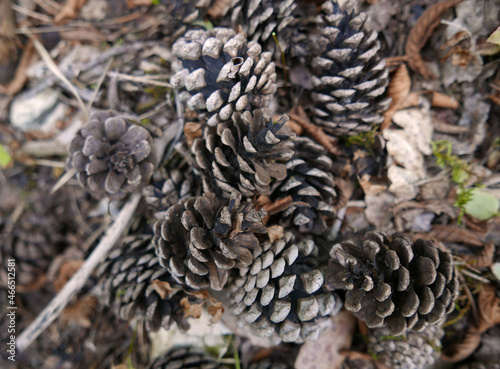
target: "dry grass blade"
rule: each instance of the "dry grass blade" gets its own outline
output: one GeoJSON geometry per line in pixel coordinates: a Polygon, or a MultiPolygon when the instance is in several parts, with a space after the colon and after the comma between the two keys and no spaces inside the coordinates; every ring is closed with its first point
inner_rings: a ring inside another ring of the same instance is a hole
{"type": "Polygon", "coordinates": [[[442,15],[449,9],[465,0],[447,0],[447,1],[434,5],[425,11],[417,21],[415,25],[411,30],[408,37],[405,50],[407,59],[411,69],[419,73],[426,79],[435,79],[436,77],[426,66],[420,54],[420,51],[426,43],[435,28],[439,25],[442,15]]]}
{"type": "Polygon", "coordinates": [[[87,121],[88,119],[88,111],[86,107],[78,93],[76,89],[71,83],[64,75],[57,66],[43,45],[31,34],[31,39],[35,48],[44,62],[48,68],[56,77],[60,79],[63,84],[69,89],[76,99],[81,109],[84,114],[84,120],[87,121]]]}
{"type": "Polygon", "coordinates": [[[22,352],[56,319],[66,306],[73,296],[75,296],[85,284],[95,267],[100,263],[115,244],[127,226],[135,211],[141,198],[140,194],[134,194],[122,208],[113,224],[105,235],[84,263],[65,285],[62,289],[52,300],[37,317],[18,337],[16,344],[19,351],[22,352]]]}

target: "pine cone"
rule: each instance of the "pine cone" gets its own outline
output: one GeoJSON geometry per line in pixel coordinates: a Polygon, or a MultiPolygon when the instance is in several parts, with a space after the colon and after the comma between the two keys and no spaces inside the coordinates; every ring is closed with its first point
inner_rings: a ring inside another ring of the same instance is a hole
{"type": "Polygon", "coordinates": [[[68,169],[75,168],[77,172],[77,177],[83,187],[87,189],[93,196],[100,197],[107,196],[115,201],[121,199],[129,193],[142,187],[148,183],[154,170],[154,159],[152,153],[152,138],[147,130],[124,117],[119,117],[110,111],[95,113],[89,121],[77,134],[70,146],[70,159],[68,163],[68,169]]]}
{"type": "Polygon", "coordinates": [[[226,283],[231,269],[249,266],[253,262],[252,251],[260,249],[258,240],[254,233],[262,233],[267,231],[262,222],[265,211],[257,212],[250,203],[241,203],[241,196],[233,195],[229,201],[221,202],[214,193],[206,193],[202,196],[190,198],[182,204],[173,205],[168,211],[164,220],[157,222],[154,227],[155,235],[154,242],[161,265],[169,270],[177,281],[195,289],[201,289],[209,286],[215,290],[221,290],[226,283]]]}
{"type": "Polygon", "coordinates": [[[366,32],[362,28],[367,16],[363,13],[357,15],[342,9],[335,1],[329,0],[323,4],[323,12],[318,18],[318,27],[320,34],[313,44],[317,46],[313,53],[314,57],[312,61],[313,85],[313,91],[311,95],[313,101],[312,118],[316,124],[324,127],[327,133],[335,136],[340,135],[352,135],[371,130],[373,126],[381,124],[384,119],[382,115],[390,103],[390,99],[381,99],[388,84],[388,71],[385,67],[385,62],[377,55],[380,48],[376,32],[366,32]]]}
{"type": "Polygon", "coordinates": [[[362,240],[346,241],[336,245],[330,251],[331,258],[329,264],[330,272],[327,278],[327,285],[331,290],[340,289],[348,290],[345,297],[345,306],[347,310],[354,312],[372,328],[387,326],[392,335],[402,335],[407,329],[422,330],[428,324],[440,324],[454,308],[454,300],[458,292],[459,285],[451,254],[438,248],[433,242],[421,239],[413,243],[402,235],[396,233],[390,238],[382,232],[367,232],[362,240]]]}
{"type": "Polygon", "coordinates": [[[247,368],[250,369],[293,369],[293,366],[290,366],[286,364],[280,359],[267,358],[253,363],[247,368]]]}
{"type": "Polygon", "coordinates": [[[201,349],[192,347],[178,347],[170,350],[162,357],[155,360],[149,368],[152,369],[179,369],[183,368],[202,369],[216,369],[220,367],[217,363],[217,361],[207,353],[201,349]]]}
{"type": "Polygon", "coordinates": [[[131,319],[138,315],[144,315],[147,330],[157,331],[161,327],[167,330],[175,321],[180,329],[186,330],[190,327],[184,315],[184,311],[180,303],[184,297],[192,304],[200,302],[194,296],[186,292],[184,287],[175,282],[168,272],[160,266],[159,260],[155,253],[154,246],[151,242],[151,236],[144,235],[125,238],[120,247],[112,251],[98,269],[100,290],[107,305],[117,305],[119,318],[126,320],[131,319]],[[159,281],[167,294],[164,299],[153,285],[159,281]]]}
{"type": "Polygon", "coordinates": [[[203,31],[199,30],[189,31],[173,45],[173,52],[180,59],[182,66],[179,71],[172,77],[171,82],[174,87],[182,90],[180,97],[187,105],[191,109],[201,113],[208,112],[208,124],[213,126],[218,122],[228,120],[234,111],[244,111],[251,107],[256,108],[268,106],[276,91],[276,80],[275,65],[270,52],[262,52],[261,46],[255,42],[247,42],[245,36],[225,28],[216,28],[211,31],[203,31]]]}
{"type": "Polygon", "coordinates": [[[287,119],[286,115],[276,123],[271,118],[270,113],[266,115],[260,110],[254,110],[253,115],[248,110],[242,114],[234,113],[232,121],[220,123],[215,127],[206,127],[203,137],[195,139],[191,147],[191,151],[196,163],[197,169],[204,173],[209,183],[207,185],[208,189],[227,197],[234,193],[240,192],[244,197],[251,197],[257,194],[270,195],[272,181],[283,181],[287,175],[287,168],[283,163],[294,154],[288,142],[291,136],[282,128],[287,119]]]}
{"type": "Polygon", "coordinates": [[[143,196],[149,211],[154,214],[154,218],[159,219],[165,215],[167,210],[172,206],[193,196],[198,196],[201,192],[201,186],[195,178],[191,168],[184,164],[174,161],[167,167],[162,167],[155,171],[152,178],[152,183],[143,189],[143,196]]]}
{"type": "Polygon", "coordinates": [[[368,338],[368,350],[377,357],[379,362],[392,369],[423,369],[431,367],[439,356],[438,350],[441,346],[440,339],[444,336],[444,332],[439,326],[429,325],[421,332],[417,332],[410,330],[406,332],[406,337],[393,338],[387,328],[381,328],[370,330],[368,338]]]}
{"type": "Polygon", "coordinates": [[[297,137],[294,142],[293,149],[295,153],[292,159],[286,163],[288,178],[274,190],[271,199],[276,202],[290,195],[294,203],[282,213],[278,214],[281,224],[287,229],[291,226],[298,227],[300,232],[323,234],[328,230],[327,220],[334,220],[335,212],[333,205],[336,199],[335,181],[331,172],[333,168],[333,163],[323,146],[317,144],[311,139],[304,137],[297,137]]]}
{"type": "Polygon", "coordinates": [[[322,317],[334,315],[340,310],[342,303],[336,294],[324,290],[324,273],[318,268],[317,255],[318,249],[312,240],[296,241],[292,233],[287,232],[283,238],[275,241],[262,244],[262,248],[254,251],[254,262],[247,268],[240,269],[240,275],[231,286],[231,312],[250,325],[253,331],[257,336],[264,337],[274,336],[286,342],[294,342],[299,343],[309,339],[316,339],[320,332],[323,321],[322,317]]]}

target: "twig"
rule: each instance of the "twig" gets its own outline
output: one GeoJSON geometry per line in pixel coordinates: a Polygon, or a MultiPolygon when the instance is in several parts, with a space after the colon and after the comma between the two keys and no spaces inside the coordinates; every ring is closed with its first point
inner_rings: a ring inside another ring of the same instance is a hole
{"type": "Polygon", "coordinates": [[[109,73],[110,77],[114,77],[118,79],[118,80],[122,80],[141,83],[146,84],[150,84],[162,87],[172,88],[173,86],[169,83],[155,80],[159,77],[147,76],[134,76],[112,71],[112,72],[109,73]]]}
{"type": "Polygon", "coordinates": [[[54,21],[49,17],[43,14],[35,12],[20,6],[16,5],[12,5],[12,9],[18,12],[31,17],[39,20],[45,23],[50,24],[54,21]]]}
{"type": "Polygon", "coordinates": [[[338,149],[334,144],[335,140],[324,132],[322,127],[312,124],[307,117],[302,107],[299,107],[293,110],[289,115],[292,120],[302,126],[312,137],[316,141],[327,149],[327,151],[334,155],[339,155],[340,153],[338,149]],[[297,111],[297,114],[294,112],[297,111]]]}
{"type": "Polygon", "coordinates": [[[87,106],[87,109],[89,112],[95,99],[103,82],[114,59],[115,58],[111,58],[106,65],[104,69],[104,71],[100,77],[96,87],[95,86],[94,92],[87,106]]]}
{"type": "Polygon", "coordinates": [[[135,193],[122,208],[113,224],[105,235],[84,263],[38,316],[21,334],[18,338],[17,343],[17,347],[20,352],[24,351],[59,315],[72,298],[84,285],[97,264],[103,260],[107,254],[115,244],[128,224],[133,215],[141,197],[140,193],[135,193]]]}
{"type": "Polygon", "coordinates": [[[42,44],[31,34],[30,36],[33,42],[35,48],[46,65],[53,74],[64,83],[65,86],[69,89],[76,99],[81,109],[85,116],[85,120],[88,120],[88,111],[80,96],[75,88],[72,83],[68,80],[57,66],[50,55],[42,44]]]}

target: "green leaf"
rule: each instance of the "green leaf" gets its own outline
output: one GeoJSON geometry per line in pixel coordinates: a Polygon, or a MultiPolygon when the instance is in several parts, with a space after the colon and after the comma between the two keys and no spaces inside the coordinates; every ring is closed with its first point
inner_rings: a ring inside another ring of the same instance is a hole
{"type": "Polygon", "coordinates": [[[484,220],[489,219],[497,215],[499,210],[499,201],[497,198],[490,194],[475,187],[471,192],[471,196],[469,201],[464,205],[464,209],[467,214],[471,215],[480,221],[484,220]]]}
{"type": "Polygon", "coordinates": [[[4,168],[10,163],[12,159],[11,157],[3,147],[0,143],[0,165],[3,169],[4,168]]]}
{"type": "Polygon", "coordinates": [[[500,27],[498,27],[489,37],[487,40],[487,42],[495,44],[500,46],[500,27]]]}
{"type": "Polygon", "coordinates": [[[207,21],[198,20],[191,23],[194,25],[196,25],[201,26],[205,28],[205,30],[209,31],[214,29],[214,25],[211,23],[213,22],[207,21]]]}

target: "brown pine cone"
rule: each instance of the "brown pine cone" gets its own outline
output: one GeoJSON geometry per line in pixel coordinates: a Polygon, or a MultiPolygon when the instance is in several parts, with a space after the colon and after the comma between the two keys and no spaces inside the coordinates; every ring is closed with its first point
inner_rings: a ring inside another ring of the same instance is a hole
{"type": "Polygon", "coordinates": [[[99,290],[103,297],[105,304],[116,306],[120,319],[129,320],[137,316],[143,316],[148,330],[156,331],[160,328],[168,329],[175,321],[181,330],[188,330],[189,324],[180,302],[185,297],[192,304],[199,303],[199,299],[190,294],[172,278],[168,271],[161,267],[153,245],[151,236],[147,235],[125,237],[120,247],[112,251],[98,269],[99,281],[99,290]],[[164,291],[167,295],[162,297],[158,291],[164,291]]]}
{"type": "Polygon", "coordinates": [[[172,275],[177,281],[195,289],[201,289],[209,286],[215,290],[221,290],[227,282],[230,270],[234,268],[241,268],[249,266],[253,260],[252,252],[260,248],[259,241],[255,234],[267,232],[262,221],[265,211],[256,211],[250,202],[241,203],[241,195],[234,194],[228,202],[220,199],[213,193],[206,193],[202,196],[190,198],[182,204],[178,204],[171,207],[166,214],[165,219],[157,222],[154,227],[155,236],[153,241],[162,266],[170,271],[172,275]]]}
{"type": "Polygon", "coordinates": [[[420,239],[413,243],[402,235],[395,233],[390,237],[381,232],[367,232],[361,240],[344,241],[334,246],[330,252],[329,273],[327,277],[327,286],[332,290],[342,289],[347,291],[345,298],[345,307],[362,319],[372,328],[386,326],[393,336],[403,334],[407,329],[422,330],[429,324],[440,324],[454,308],[454,300],[458,293],[459,285],[451,254],[442,250],[432,241],[420,239]]]}
{"type": "Polygon", "coordinates": [[[152,152],[152,137],[146,129],[124,117],[117,116],[111,110],[94,114],[89,121],[76,135],[70,146],[70,159],[68,163],[68,169],[75,168],[77,172],[77,177],[81,185],[97,198],[107,196],[115,201],[124,198],[128,193],[141,188],[148,184],[154,169],[154,158],[152,152]]]}
{"type": "Polygon", "coordinates": [[[271,337],[288,342],[300,343],[306,340],[315,340],[320,332],[326,316],[334,315],[343,307],[338,295],[324,290],[324,274],[318,267],[317,255],[318,249],[312,240],[305,239],[301,241],[297,241],[291,232],[287,232],[283,238],[272,242],[263,243],[261,249],[257,249],[254,253],[254,262],[247,268],[240,269],[240,276],[230,285],[231,295],[231,304],[230,311],[251,327],[253,332],[260,337],[271,337]]]}
{"type": "Polygon", "coordinates": [[[248,42],[243,34],[236,34],[233,30],[225,28],[216,28],[210,31],[193,30],[188,32],[173,45],[173,52],[180,60],[178,71],[171,79],[172,85],[182,91],[179,96],[187,107],[198,112],[208,119],[208,124],[213,126],[222,121],[228,120],[235,111],[241,112],[251,108],[260,108],[268,106],[273,98],[276,91],[276,80],[275,65],[270,52],[262,52],[261,46],[255,42],[248,42]]]}
{"type": "Polygon", "coordinates": [[[293,154],[289,140],[292,136],[282,127],[288,118],[285,116],[277,122],[273,121],[270,113],[255,109],[252,113],[247,111],[242,114],[235,113],[231,121],[220,123],[215,127],[206,127],[203,137],[195,139],[191,147],[191,151],[198,170],[205,174],[208,190],[229,198],[232,193],[240,192],[244,197],[251,197],[257,194],[270,195],[272,182],[283,181],[287,175],[287,169],[285,163],[293,154]]]}

